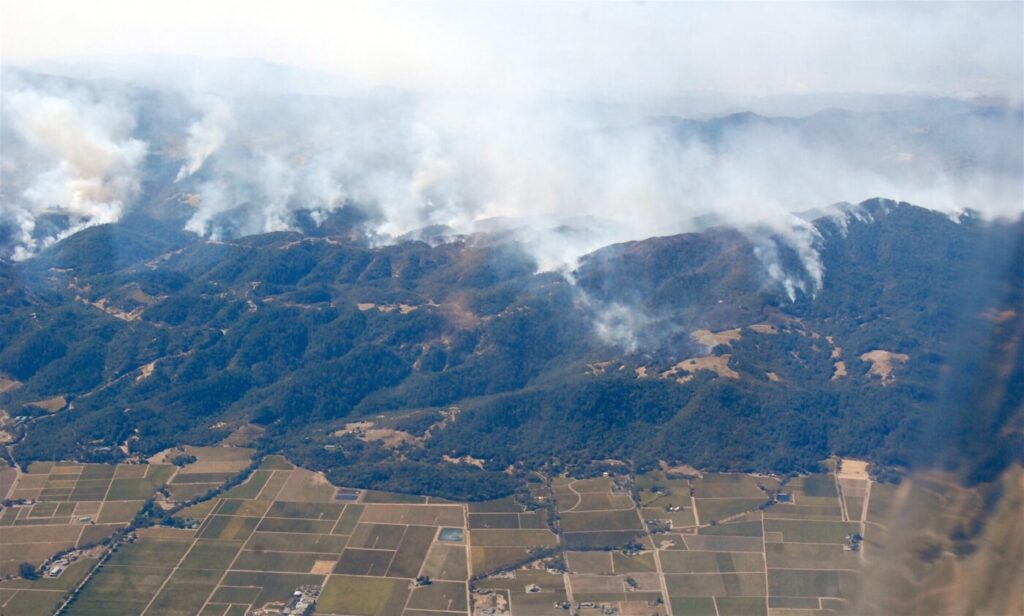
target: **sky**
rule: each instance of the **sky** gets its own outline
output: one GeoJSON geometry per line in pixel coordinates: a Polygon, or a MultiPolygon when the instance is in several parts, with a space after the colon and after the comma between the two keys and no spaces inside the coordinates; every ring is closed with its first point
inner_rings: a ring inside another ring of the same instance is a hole
{"type": "Polygon", "coordinates": [[[641,101],[669,98],[687,92],[718,92],[753,97],[814,92],[921,93],[930,95],[1001,97],[1020,102],[1024,88],[1024,15],[1021,3],[794,3],[461,3],[366,4],[310,1],[210,0],[145,1],[99,0],[5,0],[0,21],[2,61],[6,63],[114,55],[183,54],[209,58],[256,58],[342,76],[358,86],[385,87],[444,94],[564,96],[568,98],[641,101]]]}

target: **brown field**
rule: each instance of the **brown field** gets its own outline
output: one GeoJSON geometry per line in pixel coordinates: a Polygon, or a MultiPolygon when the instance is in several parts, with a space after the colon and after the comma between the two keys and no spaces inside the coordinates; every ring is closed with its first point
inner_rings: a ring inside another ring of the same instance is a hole
{"type": "MultiPolygon", "coordinates": [[[[656,555],[654,551],[633,555],[627,555],[621,552],[612,552],[612,561],[616,574],[623,574],[655,572],[657,570],[656,555]]],[[[657,555],[659,559],[661,555],[657,555]]]]}
{"type": "Polygon", "coordinates": [[[395,524],[410,524],[430,526],[455,526],[462,527],[464,523],[463,507],[456,505],[402,505],[368,504],[365,508],[361,519],[366,522],[373,522],[395,524]]]}
{"type": "Polygon", "coordinates": [[[599,574],[610,575],[615,573],[612,563],[612,553],[605,551],[590,551],[586,552],[566,552],[566,558],[569,569],[574,573],[585,574],[599,574]]]}
{"type": "Polygon", "coordinates": [[[395,577],[414,578],[418,575],[437,532],[436,527],[410,526],[406,528],[394,558],[391,562],[387,572],[388,577],[395,577]]]}
{"type": "Polygon", "coordinates": [[[99,523],[126,523],[130,521],[144,504],[144,501],[109,501],[103,503],[96,521],[99,523]]]}
{"type": "Polygon", "coordinates": [[[698,516],[702,523],[709,523],[713,521],[719,521],[749,511],[755,511],[762,504],[766,502],[767,498],[696,498],[698,516]]]}
{"type": "Polygon", "coordinates": [[[763,543],[761,537],[727,536],[689,535],[682,535],[683,541],[689,550],[719,551],[726,552],[763,552],[763,543]]]}
{"type": "Polygon", "coordinates": [[[474,545],[471,549],[471,563],[473,572],[486,573],[524,560],[529,557],[531,549],[523,547],[482,547],[474,545]]]}
{"type": "Polygon", "coordinates": [[[509,530],[505,529],[497,530],[486,529],[484,530],[471,530],[471,545],[485,547],[509,547],[520,546],[529,548],[558,545],[558,538],[548,530],[509,530]]]}
{"type": "Polygon", "coordinates": [[[340,554],[347,543],[347,537],[335,535],[327,535],[268,532],[257,531],[252,534],[245,545],[246,549],[258,551],[303,552],[326,554],[340,554]]]}
{"type": "Polygon", "coordinates": [[[755,553],[700,552],[696,551],[671,551],[661,555],[662,570],[666,573],[726,573],[765,572],[765,560],[761,554],[755,553]]]}
{"type": "Polygon", "coordinates": [[[572,593],[575,595],[580,594],[605,594],[625,592],[625,576],[613,575],[598,575],[576,574],[569,578],[572,593]]]}
{"type": "Polygon", "coordinates": [[[522,507],[515,503],[514,498],[510,496],[502,499],[470,503],[466,506],[469,513],[518,513],[522,511],[522,507]]]}
{"type": "Polygon", "coordinates": [[[562,546],[567,549],[603,549],[621,547],[638,540],[642,543],[646,540],[645,531],[589,531],[583,532],[562,533],[562,546]]]}
{"type": "Polygon", "coordinates": [[[737,473],[707,473],[693,481],[694,495],[698,498],[764,498],[764,492],[759,488],[755,478],[749,475],[737,473]]]}
{"type": "Polygon", "coordinates": [[[285,477],[283,486],[277,494],[276,498],[287,501],[310,502],[332,502],[336,490],[321,474],[303,469],[296,469],[288,474],[281,472],[281,476],[285,477]]]}
{"type": "Polygon", "coordinates": [[[626,510],[619,510],[592,512],[566,512],[561,514],[561,527],[564,532],[569,532],[613,530],[642,530],[642,525],[635,509],[631,508],[626,510]]]}
{"type": "Polygon", "coordinates": [[[416,588],[412,591],[407,604],[407,608],[424,610],[466,613],[467,607],[466,584],[461,582],[435,582],[429,586],[416,588]]]}
{"type": "Polygon", "coordinates": [[[403,525],[379,524],[369,524],[360,522],[356,527],[351,536],[349,542],[350,547],[373,549],[397,549],[408,527],[403,525]]]}
{"type": "Polygon", "coordinates": [[[423,564],[422,573],[434,579],[441,580],[453,580],[460,581],[468,578],[468,570],[466,550],[464,547],[435,543],[431,548],[423,564]]]}
{"type": "Polygon", "coordinates": [[[669,594],[674,597],[707,597],[711,596],[740,597],[765,597],[767,593],[765,576],[763,572],[754,573],[723,573],[701,574],[665,574],[665,581],[669,594]]]}

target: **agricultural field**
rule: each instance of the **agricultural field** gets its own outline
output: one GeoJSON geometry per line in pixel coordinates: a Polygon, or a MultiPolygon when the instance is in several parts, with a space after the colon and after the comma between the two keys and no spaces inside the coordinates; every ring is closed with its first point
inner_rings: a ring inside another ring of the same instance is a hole
{"type": "MultiPolygon", "coordinates": [[[[251,463],[252,451],[232,448],[188,448],[171,452],[144,465],[33,464],[28,473],[0,474],[7,499],[18,499],[0,513],[0,529],[9,577],[28,554],[42,562],[58,551],[93,542],[125,526],[155,492],[176,523],[139,528],[111,551],[86,553],[57,578],[0,580],[0,614],[49,614],[71,596],[62,613],[77,615],[245,614],[257,610],[280,610],[296,591],[316,593],[316,614],[368,616],[602,614],[677,616],[708,615],[822,616],[847,610],[859,600],[864,559],[885,541],[885,516],[895,488],[873,483],[856,464],[831,472],[782,479],[735,473],[678,474],[666,468],[637,476],[538,477],[527,496],[472,503],[336,487],[320,475],[271,455],[225,486],[251,463]],[[214,488],[213,496],[175,505],[184,499],[175,486],[214,488]]],[[[925,508],[933,505],[925,494],[911,504],[925,508]]]]}
{"type": "MultiPolygon", "coordinates": [[[[280,610],[297,589],[317,588],[317,614],[375,615],[462,614],[468,613],[469,531],[464,504],[432,503],[429,498],[411,500],[377,493],[367,501],[365,492],[340,491],[318,474],[292,466],[279,457],[268,457],[245,481],[209,499],[178,511],[177,518],[197,522],[194,528],[152,527],[138,529],[135,540],[118,546],[66,608],[67,615],[192,614],[240,614],[263,608],[280,610]]],[[[222,472],[203,469],[190,474],[222,472]]]]}
{"type": "MultiPolygon", "coordinates": [[[[498,572],[473,582],[473,614],[589,614],[821,616],[846,611],[859,596],[864,553],[855,535],[864,536],[872,483],[856,460],[844,472],[814,474],[790,479],[735,473],[675,473],[665,468],[634,477],[604,477],[582,480],[565,477],[552,478],[549,487],[560,550],[544,552],[523,542],[517,548],[541,557],[526,563],[503,564],[496,554],[481,558],[476,528],[511,527],[526,513],[508,501],[471,505],[471,538],[476,573],[484,566],[498,566],[498,572]]],[[[544,495],[535,489],[534,498],[543,501],[544,495]]]]}
{"type": "Polygon", "coordinates": [[[603,477],[579,480],[563,477],[553,481],[552,490],[557,509],[563,547],[570,549],[587,549],[624,546],[632,542],[637,537],[645,533],[644,527],[626,481],[619,478],[603,477]]]}
{"type": "Polygon", "coordinates": [[[73,563],[57,578],[46,577],[36,580],[13,579],[0,581],[0,614],[14,616],[47,616],[53,613],[64,601],[70,592],[79,585],[96,565],[99,559],[94,556],[88,556],[80,559],[73,563]]]}
{"type": "Polygon", "coordinates": [[[149,459],[150,463],[184,463],[168,486],[170,500],[181,502],[191,500],[219,487],[230,477],[239,473],[250,464],[253,450],[245,448],[227,447],[202,447],[184,446],[180,448],[165,450],[149,459]]]}
{"type": "Polygon", "coordinates": [[[5,504],[0,509],[0,577],[14,575],[23,562],[39,567],[56,553],[97,544],[128,524],[144,504],[174,473],[176,467],[161,464],[128,465],[58,463],[33,463],[25,473],[7,467],[0,489],[5,504]]]}

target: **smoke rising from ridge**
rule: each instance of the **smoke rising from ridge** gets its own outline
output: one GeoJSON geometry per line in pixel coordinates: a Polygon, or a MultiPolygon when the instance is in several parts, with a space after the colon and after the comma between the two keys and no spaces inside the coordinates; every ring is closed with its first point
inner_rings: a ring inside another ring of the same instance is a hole
{"type": "Polygon", "coordinates": [[[0,222],[13,222],[13,256],[22,258],[57,239],[87,226],[117,221],[139,188],[138,167],[146,155],[147,145],[132,135],[136,127],[134,111],[116,96],[99,98],[89,91],[71,88],[43,91],[15,83],[4,88],[2,104],[6,128],[12,132],[5,136],[2,188],[5,192],[0,222]],[[62,219],[61,230],[52,234],[36,234],[38,218],[52,214],[62,219]],[[9,159],[8,154],[17,147],[17,159],[9,159]]]}
{"type": "Polygon", "coordinates": [[[529,247],[542,270],[571,270],[580,256],[610,243],[695,230],[707,224],[729,224],[748,231],[769,276],[791,299],[799,292],[813,295],[825,276],[818,258],[815,229],[795,213],[835,203],[883,196],[953,213],[970,207],[992,215],[1018,215],[1022,206],[1021,110],[979,106],[965,101],[920,99],[884,113],[855,113],[832,110],[801,118],[774,118],[744,114],[697,120],[651,115],[636,107],[523,96],[436,96],[399,92],[366,91],[343,97],[222,91],[195,92],[174,81],[157,90],[115,81],[95,82],[37,78],[3,90],[5,129],[17,146],[3,148],[4,208],[0,220],[16,228],[9,253],[22,259],[75,228],[117,220],[122,214],[185,194],[180,213],[183,228],[213,240],[297,228],[300,213],[318,224],[345,206],[363,213],[367,232],[382,243],[431,227],[436,235],[497,231],[513,234],[529,247]],[[780,240],[797,253],[803,272],[786,271],[777,253],[780,240]],[[43,229],[37,222],[50,214],[69,218],[65,229],[43,229]],[[146,195],[139,195],[140,180],[153,179],[146,195]]]}
{"type": "Polygon", "coordinates": [[[177,182],[196,173],[202,166],[205,160],[222,146],[233,123],[230,108],[219,99],[208,97],[200,102],[204,114],[202,118],[190,124],[187,130],[188,136],[186,147],[188,158],[179,170],[175,180],[177,182]]]}
{"type": "Polygon", "coordinates": [[[1020,32],[1021,5],[1010,3],[879,4],[843,3],[731,6],[712,3],[577,5],[332,4],[317,1],[261,2],[259,10],[235,0],[212,7],[188,0],[172,7],[38,0],[10,10],[0,26],[4,58],[62,78],[21,78],[5,70],[0,208],[0,255],[26,257],[74,229],[172,202],[185,203],[181,225],[205,237],[218,238],[295,228],[299,219],[323,222],[341,208],[355,208],[367,218],[367,231],[384,242],[424,227],[446,227],[451,234],[503,227],[525,237],[543,269],[571,268],[578,256],[606,243],[696,229],[709,221],[771,231],[801,254],[806,279],[797,280],[779,268],[770,242],[759,249],[771,277],[793,294],[822,284],[812,230],[793,212],[880,195],[950,212],[973,208],[988,214],[1018,216],[1022,208],[1021,104],[1024,99],[1024,39],[1020,32]],[[787,119],[727,114],[745,111],[795,116],[787,119]],[[70,125],[57,136],[45,132],[62,122],[70,125]],[[876,111],[851,115],[828,107],[876,111]]]}

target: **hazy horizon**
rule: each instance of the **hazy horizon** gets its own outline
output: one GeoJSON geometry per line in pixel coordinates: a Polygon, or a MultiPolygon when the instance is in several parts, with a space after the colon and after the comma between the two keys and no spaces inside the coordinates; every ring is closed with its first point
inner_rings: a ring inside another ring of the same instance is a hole
{"type": "Polygon", "coordinates": [[[67,1],[6,3],[1,29],[3,63],[65,60],[84,57],[180,54],[212,59],[253,58],[342,77],[358,88],[389,87],[426,93],[523,97],[554,96],[636,103],[673,98],[683,91],[753,97],[822,92],[1000,98],[1019,104],[1024,90],[1024,43],[1021,39],[1022,7],[1021,3],[708,3],[450,4],[442,3],[334,4],[323,2],[134,3],[109,0],[85,4],[67,1]]]}

